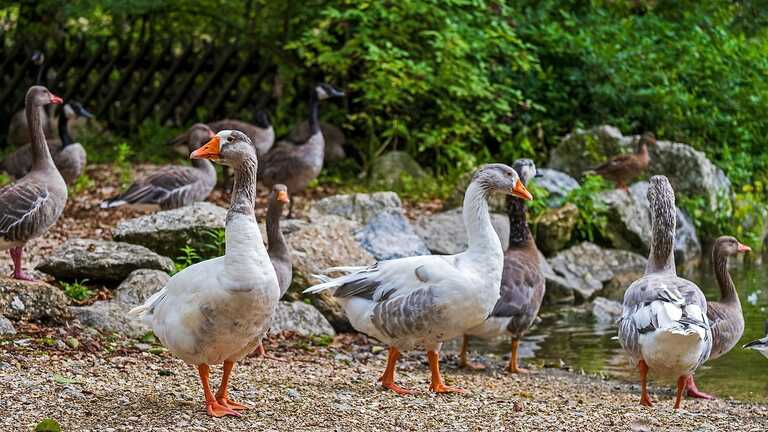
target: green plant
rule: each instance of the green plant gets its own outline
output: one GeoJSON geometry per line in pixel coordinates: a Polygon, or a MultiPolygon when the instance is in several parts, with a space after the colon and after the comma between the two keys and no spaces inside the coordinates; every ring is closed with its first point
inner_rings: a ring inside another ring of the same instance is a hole
{"type": "Polygon", "coordinates": [[[73,282],[66,282],[60,281],[60,284],[64,290],[65,294],[72,299],[79,302],[85,301],[94,295],[94,291],[85,285],[88,279],[84,279],[81,281],[76,280],[73,282]]]}
{"type": "Polygon", "coordinates": [[[564,201],[574,204],[578,208],[579,214],[577,219],[575,236],[577,239],[593,241],[604,231],[608,221],[607,219],[608,207],[604,202],[596,198],[597,193],[608,189],[609,185],[602,177],[593,175],[586,175],[579,187],[569,192],[564,201]]]}
{"type": "Polygon", "coordinates": [[[68,189],[70,196],[78,195],[82,192],[92,188],[95,186],[95,181],[86,173],[84,173],[78,177],[74,185],[70,186],[68,189]]]}
{"type": "Polygon", "coordinates": [[[225,230],[221,228],[207,230],[205,234],[209,238],[209,242],[206,242],[201,248],[201,259],[205,259],[222,256],[225,254],[226,242],[226,235],[225,230]]]}
{"type": "Polygon", "coordinates": [[[196,249],[189,245],[186,245],[179,250],[183,254],[177,257],[174,262],[175,268],[175,272],[177,273],[193,264],[194,264],[202,260],[199,254],[196,249]]]}
{"type": "Polygon", "coordinates": [[[125,142],[120,142],[116,148],[116,155],[114,161],[114,165],[116,168],[120,178],[121,187],[126,187],[131,184],[133,177],[133,170],[129,159],[132,154],[131,147],[125,142]]]}

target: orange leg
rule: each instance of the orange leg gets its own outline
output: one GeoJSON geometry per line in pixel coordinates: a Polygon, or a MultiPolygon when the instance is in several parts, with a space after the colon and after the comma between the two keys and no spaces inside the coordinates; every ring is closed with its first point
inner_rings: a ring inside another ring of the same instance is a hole
{"type": "Polygon", "coordinates": [[[267,354],[267,353],[263,345],[263,343],[260,343],[258,347],[256,348],[255,353],[255,357],[258,357],[271,360],[285,362],[286,360],[281,358],[275,357],[271,355],[267,354]]]}
{"type": "Polygon", "coordinates": [[[709,400],[716,399],[712,395],[699,391],[695,383],[693,375],[688,375],[686,382],[686,392],[688,397],[709,400]]]}
{"type": "Polygon", "coordinates": [[[446,386],[443,382],[439,367],[439,353],[436,351],[428,351],[427,353],[429,365],[431,372],[431,379],[430,390],[436,393],[464,393],[464,389],[446,386]]]}
{"type": "Polygon", "coordinates": [[[475,370],[481,370],[486,369],[484,365],[468,361],[468,355],[467,357],[469,337],[466,335],[464,335],[460,353],[459,368],[467,368],[475,370]]]}
{"type": "Polygon", "coordinates": [[[203,388],[206,402],[207,413],[211,416],[216,417],[221,417],[229,415],[238,417],[242,415],[227,407],[220,404],[216,399],[212,393],[209,384],[209,377],[210,369],[207,364],[198,365],[198,371],[203,388]]]}
{"type": "Polygon", "coordinates": [[[415,394],[415,391],[407,389],[397,386],[394,382],[394,374],[397,361],[400,357],[400,353],[398,349],[394,347],[389,347],[387,364],[383,375],[379,379],[383,387],[391,390],[400,395],[408,395],[415,394]]]}
{"type": "Polygon", "coordinates": [[[641,387],[641,399],[640,404],[646,406],[651,407],[653,404],[648,394],[647,389],[647,374],[649,369],[647,365],[644,360],[640,360],[638,366],[640,371],[641,387]]]}
{"type": "Polygon", "coordinates": [[[677,385],[677,392],[676,399],[674,407],[675,410],[679,409],[684,391],[686,388],[686,384],[688,380],[688,376],[683,375],[678,378],[677,385]]]}
{"type": "Polygon", "coordinates": [[[222,381],[219,388],[215,396],[217,402],[223,406],[232,410],[245,410],[248,408],[241,404],[235,402],[228,399],[228,393],[227,389],[229,380],[229,377],[234,366],[234,362],[230,361],[224,361],[222,381]]]}
{"type": "Polygon", "coordinates": [[[519,367],[518,362],[518,352],[517,354],[519,344],[519,340],[513,338],[511,345],[511,355],[509,363],[507,369],[508,372],[515,373],[528,373],[529,370],[519,367]]]}

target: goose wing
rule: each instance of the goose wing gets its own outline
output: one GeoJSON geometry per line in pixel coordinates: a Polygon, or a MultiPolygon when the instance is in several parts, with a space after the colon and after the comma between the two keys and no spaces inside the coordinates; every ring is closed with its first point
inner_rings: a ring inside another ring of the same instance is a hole
{"type": "Polygon", "coordinates": [[[49,216],[45,205],[51,198],[47,186],[43,183],[22,180],[0,189],[0,237],[12,242],[23,241],[32,237],[44,220],[49,216]]]}
{"type": "Polygon", "coordinates": [[[168,166],[134,183],[123,193],[105,202],[107,207],[129,203],[134,204],[159,204],[166,201],[184,203],[194,191],[194,185],[201,180],[200,173],[194,167],[180,166],[168,166]]]}
{"type": "Polygon", "coordinates": [[[711,327],[713,344],[710,359],[715,359],[731,350],[737,343],[743,334],[744,330],[744,321],[740,310],[734,310],[716,302],[708,303],[707,316],[711,323],[711,327]]]}
{"type": "Polygon", "coordinates": [[[505,257],[500,293],[500,297],[491,314],[494,317],[507,317],[512,318],[509,323],[509,329],[514,335],[524,331],[532,324],[538,312],[544,294],[545,280],[538,264],[538,260],[532,260],[525,256],[507,253],[505,257]]]}

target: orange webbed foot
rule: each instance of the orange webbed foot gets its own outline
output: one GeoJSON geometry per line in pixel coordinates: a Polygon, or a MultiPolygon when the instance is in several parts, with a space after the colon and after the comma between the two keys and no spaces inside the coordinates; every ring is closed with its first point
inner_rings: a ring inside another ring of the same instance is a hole
{"type": "Polygon", "coordinates": [[[453,387],[447,386],[441,383],[437,384],[430,385],[430,391],[440,394],[455,393],[463,394],[467,392],[463,389],[457,387],[453,387]]]}
{"type": "Polygon", "coordinates": [[[478,363],[467,361],[461,361],[459,364],[459,368],[467,369],[472,370],[485,370],[486,366],[480,363],[478,363]]]}
{"type": "Polygon", "coordinates": [[[642,406],[651,407],[653,406],[653,403],[649,396],[646,394],[641,397],[640,403],[642,406]]]}
{"type": "Polygon", "coordinates": [[[393,391],[397,394],[403,396],[409,395],[413,395],[417,393],[417,391],[403,388],[393,383],[386,383],[382,382],[381,385],[385,388],[393,391]]]}
{"type": "Polygon", "coordinates": [[[237,417],[241,417],[241,414],[228,407],[223,405],[216,401],[211,402],[206,404],[206,406],[208,415],[219,418],[229,415],[237,417]]]}
{"type": "Polygon", "coordinates": [[[529,374],[531,370],[523,368],[515,366],[516,367],[509,367],[509,365],[506,369],[507,372],[515,374],[529,374]]]}
{"type": "Polygon", "coordinates": [[[241,411],[249,409],[248,407],[242,404],[233,401],[228,399],[229,398],[221,398],[216,401],[221,405],[232,410],[241,411]]]}

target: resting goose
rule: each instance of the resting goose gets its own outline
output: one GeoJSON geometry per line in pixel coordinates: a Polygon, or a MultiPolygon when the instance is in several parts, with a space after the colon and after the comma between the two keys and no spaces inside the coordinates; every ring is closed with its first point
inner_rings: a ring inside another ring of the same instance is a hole
{"type": "MultiPolygon", "coordinates": [[[[519,367],[517,351],[520,340],[535,320],[542,302],[545,290],[545,280],[539,264],[539,253],[527,223],[525,202],[518,197],[507,196],[507,205],[510,224],[509,247],[505,252],[499,299],[489,317],[479,326],[468,330],[464,336],[460,354],[459,366],[479,369],[483,366],[470,363],[467,359],[468,336],[491,338],[502,336],[512,337],[510,360],[506,370],[513,373],[524,373],[528,371],[519,367]]],[[[514,162],[513,167],[525,185],[532,178],[538,174],[534,162],[529,159],[520,159],[514,162]]]]}
{"type": "MultiPolygon", "coordinates": [[[[101,203],[101,208],[111,208],[129,204],[142,204],[157,205],[164,210],[177,208],[205,200],[213,189],[216,183],[216,172],[214,166],[209,160],[194,158],[191,166],[169,165],[150,175],[133,183],[126,191],[101,203]]],[[[199,123],[190,128],[189,141],[191,143],[190,150],[194,151],[214,135],[209,127],[199,123]]]]}
{"type": "Polygon", "coordinates": [[[647,391],[647,375],[650,370],[661,376],[672,376],[677,378],[677,396],[674,409],[679,408],[688,377],[708,358],[712,345],[712,334],[707,314],[707,302],[701,290],[693,283],[677,276],[674,262],[673,243],[675,234],[676,214],[674,193],[668,179],[663,176],[655,176],[650,179],[648,197],[651,213],[651,251],[644,276],[631,284],[625,292],[622,315],[620,319],[618,336],[621,344],[639,368],[642,388],[641,405],[653,406],[647,391]]]}
{"type": "Polygon", "coordinates": [[[757,351],[767,358],[768,358],[768,319],[765,323],[765,330],[766,336],[760,339],[747,343],[744,348],[752,349],[757,351]]]}
{"type": "Polygon", "coordinates": [[[32,86],[27,93],[25,100],[25,109],[32,139],[32,152],[35,160],[29,173],[15,182],[0,189],[0,250],[9,250],[14,264],[13,278],[27,280],[34,280],[22,270],[22,258],[23,246],[27,241],[45,234],[61,215],[67,200],[67,186],[54,164],[45,139],[40,111],[42,107],[48,104],[62,104],[62,99],[52,94],[47,88],[40,86],[32,86]]]}
{"type": "Polygon", "coordinates": [[[654,145],[656,142],[655,134],[648,132],[641,136],[638,142],[638,146],[634,154],[629,154],[616,156],[594,169],[595,172],[603,177],[616,183],[617,187],[627,191],[627,183],[644,172],[647,168],[649,163],[648,145],[654,145]]]}
{"type": "MultiPolygon", "coordinates": [[[[736,238],[729,236],[721,236],[715,241],[712,252],[712,262],[713,268],[721,294],[720,301],[707,301],[707,316],[709,320],[712,333],[712,348],[708,360],[714,360],[728,352],[736,345],[743,334],[745,325],[740,301],[734,284],[728,269],[728,258],[743,253],[750,252],[751,248],[739,242],[736,238]]],[[[686,388],[688,397],[707,399],[714,399],[711,395],[699,391],[691,374],[688,379],[686,388]]]]}
{"type": "Polygon", "coordinates": [[[354,328],[389,345],[388,363],[380,381],[384,387],[401,394],[413,393],[396,385],[394,381],[395,366],[401,351],[422,347],[426,349],[431,372],[430,390],[438,393],[461,392],[461,389],[449,387],[444,384],[439,369],[439,349],[444,341],[462,335],[469,329],[481,324],[489,315],[498,299],[503,263],[503,253],[500,241],[491,224],[487,200],[491,192],[502,192],[528,200],[533,199],[514,170],[503,164],[482,165],[476,172],[464,196],[463,216],[470,244],[465,252],[446,256],[428,255],[381,261],[369,267],[345,267],[328,269],[325,273],[337,271],[345,274],[339,277],[316,276],[322,283],[309,288],[305,292],[315,294],[329,289],[342,306],[354,328]]]}
{"type": "Polygon", "coordinates": [[[213,160],[231,166],[235,173],[234,189],[225,227],[226,247],[224,256],[197,263],[174,275],[163,289],[148,299],[145,304],[130,311],[129,315],[141,317],[170,351],[188,364],[197,366],[205,397],[207,412],[212,416],[240,415],[237,411],[247,407],[230,400],[227,391],[228,382],[234,363],[251,353],[259,344],[267,331],[280,295],[278,281],[263,241],[254,213],[254,208],[257,191],[256,186],[257,158],[250,139],[242,132],[225,130],[218,133],[202,147],[192,152],[191,158],[213,160]],[[224,368],[221,384],[214,396],[209,386],[209,365],[222,363],[224,368]]]}
{"type": "MultiPolygon", "coordinates": [[[[87,111],[79,102],[71,102],[64,105],[63,114],[58,117],[58,129],[59,139],[50,139],[46,141],[53,158],[54,162],[68,185],[72,185],[82,173],[86,163],[86,153],[81,144],[73,142],[70,132],[69,122],[75,118],[92,118],[92,114],[87,111]]],[[[28,143],[8,155],[0,164],[1,168],[16,178],[20,178],[27,174],[31,168],[33,163],[32,143],[28,143]]]]}
{"type": "MultiPolygon", "coordinates": [[[[343,92],[327,84],[319,84],[310,92],[309,109],[309,117],[310,135],[305,141],[294,146],[283,145],[274,148],[262,158],[265,167],[260,173],[260,178],[265,186],[270,188],[275,184],[286,184],[289,194],[294,194],[302,191],[319,175],[322,169],[324,160],[325,142],[318,120],[318,109],[320,100],[344,96],[343,92]]],[[[290,202],[289,209],[289,218],[292,213],[293,201],[290,202]]]]}

